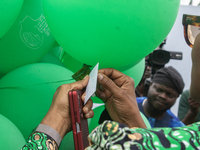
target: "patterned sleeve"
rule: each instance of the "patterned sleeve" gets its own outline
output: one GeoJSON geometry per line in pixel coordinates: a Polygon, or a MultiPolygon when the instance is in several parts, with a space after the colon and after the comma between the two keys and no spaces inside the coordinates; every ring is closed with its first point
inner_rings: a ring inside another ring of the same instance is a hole
{"type": "Polygon", "coordinates": [[[47,150],[58,150],[58,147],[56,143],[52,138],[53,137],[51,137],[44,133],[38,133],[40,132],[36,133],[35,133],[30,136],[27,143],[23,146],[22,150],[38,150],[36,149],[40,150],[38,149],[47,150]]]}
{"type": "Polygon", "coordinates": [[[116,122],[109,121],[105,121],[105,122],[92,131],[89,136],[90,146],[86,149],[88,150],[99,149],[97,150],[106,149],[118,150],[127,149],[142,150],[157,149],[161,149],[163,150],[168,149],[172,150],[183,149],[189,149],[187,150],[195,149],[199,149],[200,147],[199,137],[200,133],[200,122],[195,123],[190,126],[179,127],[173,128],[153,128],[149,129],[137,128],[131,128],[131,129],[124,125],[116,122]]]}

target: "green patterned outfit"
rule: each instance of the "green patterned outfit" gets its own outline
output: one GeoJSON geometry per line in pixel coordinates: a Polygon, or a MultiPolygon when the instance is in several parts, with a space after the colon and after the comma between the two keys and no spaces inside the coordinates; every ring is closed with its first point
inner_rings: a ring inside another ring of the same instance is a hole
{"type": "Polygon", "coordinates": [[[131,129],[124,125],[116,122],[109,121],[105,121],[105,122],[92,131],[92,132],[89,136],[90,142],[92,145],[86,149],[89,150],[93,150],[97,149],[99,150],[103,149],[118,150],[123,150],[121,149],[130,150],[183,150],[187,149],[188,150],[196,150],[200,149],[200,122],[192,124],[191,126],[178,127],[172,128],[154,128],[150,129],[136,128],[131,128],[131,129]]]}
{"type": "MultiPolygon", "coordinates": [[[[90,146],[86,150],[99,150],[103,149],[118,150],[123,150],[121,149],[130,150],[187,150],[200,150],[200,122],[195,123],[189,126],[170,128],[167,127],[163,128],[154,128],[150,129],[136,128],[129,128],[122,124],[112,121],[105,121],[90,133],[89,138],[90,146]]],[[[43,133],[34,133],[29,137],[29,141],[27,143],[21,150],[26,150],[30,149],[35,150],[39,149],[46,150],[57,150],[58,147],[55,141],[49,136],[43,133]]],[[[71,144],[73,143],[68,143],[71,144]]]]}
{"type": "Polygon", "coordinates": [[[35,133],[33,134],[29,137],[29,138],[27,143],[23,146],[22,150],[58,150],[58,147],[55,141],[49,136],[44,133],[35,133]]]}

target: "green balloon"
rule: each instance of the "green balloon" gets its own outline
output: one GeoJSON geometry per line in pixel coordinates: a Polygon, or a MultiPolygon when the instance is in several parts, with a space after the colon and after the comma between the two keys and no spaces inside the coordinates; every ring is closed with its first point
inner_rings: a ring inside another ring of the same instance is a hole
{"type": "Polygon", "coordinates": [[[65,67],[69,69],[71,71],[75,73],[82,68],[84,64],[80,62],[72,57],[67,53],[66,53],[61,46],[57,45],[58,44],[56,41],[54,45],[49,52],[50,53],[52,54],[61,60],[65,67]]]}
{"type": "Polygon", "coordinates": [[[4,116],[0,114],[0,129],[1,137],[0,141],[1,149],[4,150],[12,150],[21,149],[26,143],[26,142],[22,134],[18,128],[8,119],[4,116]]]}
{"type": "Polygon", "coordinates": [[[4,75],[6,74],[0,74],[0,80],[4,75]]]}
{"type": "Polygon", "coordinates": [[[43,6],[45,15],[50,28],[56,40],[63,48],[67,53],[77,60],[88,65],[94,66],[98,61],[100,64],[100,68],[109,67],[116,68],[134,63],[143,58],[155,49],[166,37],[170,31],[175,21],[178,11],[180,3],[180,0],[126,0],[128,1],[120,0],[98,0],[94,1],[86,0],[43,0],[43,6]]]}
{"type": "Polygon", "coordinates": [[[53,47],[57,47],[60,46],[57,42],[56,40],[53,46],[53,47]]]}
{"type": "Polygon", "coordinates": [[[64,52],[62,56],[61,60],[66,67],[67,68],[73,72],[75,73],[82,68],[84,64],[81,62],[75,59],[71,56],[65,51],[64,52]]]}
{"type": "Polygon", "coordinates": [[[39,62],[40,63],[50,63],[59,65],[65,67],[65,66],[62,62],[62,61],[52,54],[51,53],[47,53],[39,62]]]}
{"type": "Polygon", "coordinates": [[[63,51],[62,47],[58,46],[53,46],[49,51],[39,62],[40,63],[49,63],[56,64],[61,66],[66,67],[62,61],[61,60],[62,55],[63,51]]]}
{"type": "Polygon", "coordinates": [[[72,78],[73,73],[66,68],[58,65],[47,63],[36,63],[28,65],[16,69],[5,75],[0,81],[0,113],[6,117],[10,120],[17,126],[27,140],[32,131],[41,121],[47,112],[51,104],[53,96],[56,90],[60,85],[70,83],[75,81],[72,78]]]}
{"type": "Polygon", "coordinates": [[[5,74],[17,68],[31,63],[35,63],[37,62],[48,52],[55,42],[55,40],[50,31],[43,13],[42,2],[42,0],[24,0],[24,2],[21,11],[18,16],[16,20],[12,26],[9,30],[3,37],[0,41],[0,64],[4,64],[0,66],[0,74],[5,74]]]}
{"type": "Polygon", "coordinates": [[[63,52],[63,51],[62,47],[58,46],[55,46],[55,43],[54,46],[50,49],[49,53],[50,53],[55,56],[59,59],[61,59],[63,52]]]}
{"type": "Polygon", "coordinates": [[[16,19],[20,11],[24,0],[1,0],[0,3],[0,39],[2,38],[4,34],[8,31],[16,19]]]}
{"type": "Polygon", "coordinates": [[[151,126],[149,122],[142,112],[140,112],[140,114],[147,128],[151,128],[151,126]]]}
{"type": "Polygon", "coordinates": [[[143,75],[145,67],[145,58],[144,58],[135,65],[127,69],[127,70],[120,69],[118,70],[123,72],[122,73],[126,74],[128,76],[132,77],[134,80],[135,86],[136,88],[139,83],[143,75]]]}
{"type": "Polygon", "coordinates": [[[99,103],[97,104],[101,103],[104,103],[101,99],[96,96],[92,97],[91,98],[94,104],[95,103],[99,103]]]}
{"type": "Polygon", "coordinates": [[[62,141],[60,145],[59,150],[75,150],[73,136],[73,132],[72,131],[68,133],[67,132],[67,136],[66,134],[62,141]]]}

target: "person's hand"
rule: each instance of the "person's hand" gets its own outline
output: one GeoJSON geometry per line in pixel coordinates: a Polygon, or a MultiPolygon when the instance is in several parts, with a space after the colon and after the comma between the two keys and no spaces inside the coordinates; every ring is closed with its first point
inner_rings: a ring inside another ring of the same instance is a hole
{"type": "MultiPolygon", "coordinates": [[[[72,90],[81,90],[85,88],[89,80],[89,76],[86,76],[83,80],[75,82],[74,83],[61,85],[56,91],[53,97],[53,99],[52,103],[48,112],[42,121],[41,124],[44,124],[54,128],[60,135],[62,139],[65,135],[67,133],[72,130],[71,120],[70,113],[69,103],[68,96],[68,92],[72,90]]],[[[86,118],[92,118],[94,114],[92,107],[93,103],[91,99],[90,98],[83,108],[83,112],[84,112],[86,118]]],[[[85,93],[83,93],[82,97],[82,101],[84,101],[85,97],[85,93]]]]}
{"type": "Polygon", "coordinates": [[[190,110],[192,114],[197,115],[199,111],[199,109],[200,103],[196,101],[192,100],[191,96],[188,100],[190,106],[190,110]]]}
{"type": "Polygon", "coordinates": [[[106,108],[110,116],[113,120],[126,125],[129,127],[142,127],[146,128],[146,126],[143,121],[140,114],[138,106],[136,100],[134,84],[134,80],[130,77],[114,69],[100,69],[98,75],[98,83],[96,93],[96,95],[104,101],[105,105],[106,108]]]}

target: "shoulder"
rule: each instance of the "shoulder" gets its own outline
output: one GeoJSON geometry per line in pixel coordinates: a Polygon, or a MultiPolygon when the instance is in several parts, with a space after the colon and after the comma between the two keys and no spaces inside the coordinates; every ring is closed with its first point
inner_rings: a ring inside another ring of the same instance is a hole
{"type": "Polygon", "coordinates": [[[138,97],[136,98],[137,102],[137,103],[141,103],[148,97],[138,97]]]}
{"type": "Polygon", "coordinates": [[[170,127],[177,127],[186,126],[182,123],[184,122],[181,122],[179,118],[172,113],[171,110],[167,110],[167,114],[171,117],[170,124],[169,128],[170,127]]]}
{"type": "Polygon", "coordinates": [[[167,109],[169,110],[166,111],[169,116],[177,120],[178,121],[180,121],[179,118],[172,113],[171,110],[167,109]]]}

